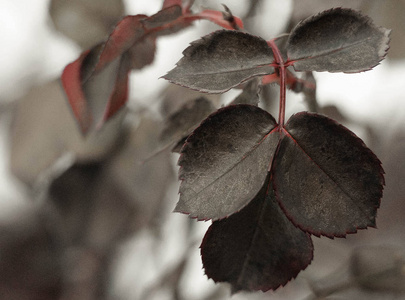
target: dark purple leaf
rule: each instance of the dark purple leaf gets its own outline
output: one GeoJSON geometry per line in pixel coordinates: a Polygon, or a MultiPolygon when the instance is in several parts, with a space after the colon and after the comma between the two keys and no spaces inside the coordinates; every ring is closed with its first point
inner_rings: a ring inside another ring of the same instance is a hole
{"type": "Polygon", "coordinates": [[[163,77],[174,83],[204,92],[221,93],[226,91],[255,76],[259,76],[269,74],[274,72],[274,68],[268,65],[273,62],[273,56],[272,51],[268,46],[266,41],[261,38],[241,32],[221,30],[206,36],[201,39],[194,42],[183,52],[184,56],[178,63],[176,67],[163,77]]]}
{"type": "Polygon", "coordinates": [[[189,136],[181,152],[179,177],[182,181],[180,188],[180,199],[174,211],[186,213],[193,217],[200,219],[220,219],[228,216],[241,209],[254,198],[264,183],[279,137],[278,132],[271,131],[276,127],[276,123],[272,116],[258,107],[249,105],[236,105],[223,108],[210,116],[189,136]]]}
{"type": "Polygon", "coordinates": [[[269,187],[268,179],[260,192],[248,205],[239,212],[234,214],[228,218],[214,222],[208,230],[201,245],[202,260],[207,276],[217,282],[230,282],[233,291],[246,290],[250,291],[257,290],[266,291],[284,285],[310,264],[313,256],[313,246],[310,236],[294,226],[287,218],[275,200],[274,192],[271,185],[269,187]]]}
{"type": "Polygon", "coordinates": [[[291,117],[285,127],[285,135],[282,139],[275,157],[272,170],[274,185],[278,201],[291,221],[305,231],[318,236],[323,235],[330,237],[342,237],[349,233],[353,233],[360,229],[375,225],[376,212],[381,200],[384,181],[381,163],[378,159],[355,134],[331,119],[320,115],[302,112],[291,117]]]}
{"type": "Polygon", "coordinates": [[[289,60],[293,62],[294,68],[298,71],[315,71],[346,72],[351,73],[369,70],[378,64],[386,55],[388,48],[390,30],[374,25],[369,17],[350,9],[337,8],[328,10],[311,17],[298,24],[291,32],[287,45],[287,51],[289,60]]]}

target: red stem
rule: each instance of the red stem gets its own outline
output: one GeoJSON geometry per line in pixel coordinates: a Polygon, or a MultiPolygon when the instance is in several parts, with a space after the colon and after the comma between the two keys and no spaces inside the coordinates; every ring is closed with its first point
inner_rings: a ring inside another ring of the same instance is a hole
{"type": "Polygon", "coordinates": [[[280,80],[280,94],[279,111],[279,115],[278,122],[280,130],[284,127],[285,116],[286,96],[286,66],[283,59],[279,49],[278,48],[274,41],[275,40],[271,40],[267,42],[269,43],[268,44],[272,49],[275,60],[278,66],[276,67],[279,74],[280,80]]]}

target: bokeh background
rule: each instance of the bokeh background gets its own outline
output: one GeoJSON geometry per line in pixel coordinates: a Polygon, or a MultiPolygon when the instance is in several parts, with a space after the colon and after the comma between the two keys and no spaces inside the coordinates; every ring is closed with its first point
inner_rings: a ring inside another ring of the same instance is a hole
{"type": "MultiPolygon", "coordinates": [[[[193,300],[230,298],[229,285],[215,284],[204,275],[199,254],[199,244],[210,222],[199,222],[171,212],[177,200],[177,154],[161,151],[156,153],[167,118],[186,102],[197,97],[195,93],[171,86],[160,77],[173,68],[190,42],[219,28],[203,20],[176,34],[159,38],[154,63],[131,74],[130,96],[127,107],[100,131],[83,138],[70,111],[59,81],[63,68],[83,51],[106,39],[118,21],[127,14],[153,14],[160,9],[163,1],[107,0],[0,0],[0,299],[176,299],[193,300]]],[[[342,6],[358,9],[371,16],[378,25],[393,29],[391,47],[387,59],[371,71],[358,74],[315,73],[317,88],[317,110],[339,121],[359,135],[381,160],[386,173],[386,185],[377,221],[378,229],[367,229],[343,239],[314,238],[315,258],[310,266],[286,286],[266,293],[238,293],[232,299],[325,299],[401,299],[405,299],[405,104],[403,93],[405,74],[405,0],[372,1],[266,0],[247,1],[225,0],[196,0],[193,7],[196,12],[205,8],[222,10],[221,2],[226,4],[236,16],[241,17],[250,33],[269,39],[290,30],[300,20],[325,9],[342,6]]],[[[287,114],[309,109],[302,95],[287,92],[287,114]]],[[[277,111],[277,87],[269,87],[262,90],[262,103],[274,115],[277,111]]],[[[206,97],[216,106],[231,100],[241,91],[230,91],[224,95],[206,97]]]]}

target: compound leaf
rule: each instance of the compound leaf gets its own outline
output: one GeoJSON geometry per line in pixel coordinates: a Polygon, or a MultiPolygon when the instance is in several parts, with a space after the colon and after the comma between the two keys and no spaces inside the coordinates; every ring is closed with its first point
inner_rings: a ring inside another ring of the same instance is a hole
{"type": "Polygon", "coordinates": [[[179,162],[180,168],[179,177],[182,181],[180,188],[180,199],[174,211],[188,214],[192,217],[200,219],[219,219],[229,216],[247,205],[256,195],[264,183],[279,137],[276,127],[276,123],[273,117],[265,111],[255,106],[249,105],[234,105],[223,108],[212,114],[200,124],[188,138],[181,151],[179,162]]]}
{"type": "Polygon", "coordinates": [[[267,180],[260,192],[248,205],[239,212],[234,214],[228,218],[214,222],[208,230],[203,240],[201,247],[202,260],[207,276],[217,282],[230,282],[233,291],[246,290],[250,291],[257,290],[266,291],[284,285],[309,265],[313,257],[313,246],[310,236],[293,225],[287,218],[275,199],[274,192],[267,180]]]}
{"type": "Polygon", "coordinates": [[[294,62],[294,68],[298,71],[316,71],[345,72],[349,73],[365,71],[370,69],[377,65],[386,55],[388,48],[390,30],[375,25],[369,17],[350,9],[336,8],[322,12],[299,23],[292,31],[287,43],[287,51],[289,60],[294,62]]]}
{"type": "Polygon", "coordinates": [[[384,183],[383,170],[378,159],[355,134],[333,120],[321,115],[302,112],[291,117],[285,127],[285,135],[282,139],[275,157],[272,170],[274,186],[278,201],[291,221],[305,231],[318,236],[323,235],[330,237],[342,237],[349,233],[375,225],[376,211],[379,206],[384,183]]]}
{"type": "Polygon", "coordinates": [[[236,31],[221,30],[206,36],[201,39],[194,42],[183,52],[184,57],[178,62],[176,67],[163,77],[173,83],[204,92],[221,93],[226,91],[255,76],[259,76],[274,73],[274,68],[268,65],[273,62],[273,56],[272,51],[268,46],[266,41],[259,37],[236,31]]]}

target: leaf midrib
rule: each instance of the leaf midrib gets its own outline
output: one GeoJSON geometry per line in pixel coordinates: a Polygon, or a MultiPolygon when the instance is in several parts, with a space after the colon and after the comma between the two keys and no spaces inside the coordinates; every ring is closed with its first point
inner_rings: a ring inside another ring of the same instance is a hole
{"type": "Polygon", "coordinates": [[[323,51],[316,55],[312,56],[306,56],[294,59],[290,59],[295,62],[306,60],[315,59],[320,57],[327,56],[333,53],[345,50],[363,43],[365,43],[371,39],[371,37],[367,37],[369,38],[363,39],[355,43],[350,44],[336,49],[331,49],[323,51]]]}

